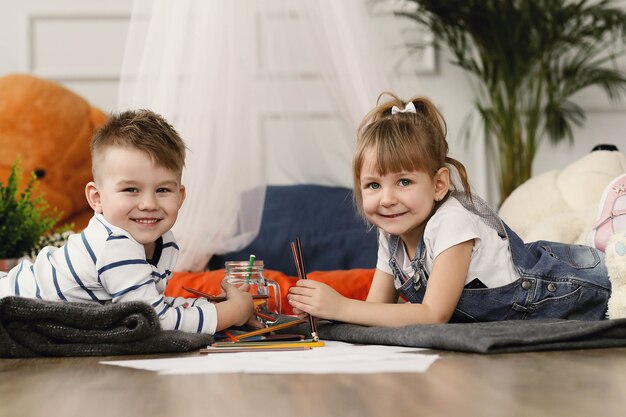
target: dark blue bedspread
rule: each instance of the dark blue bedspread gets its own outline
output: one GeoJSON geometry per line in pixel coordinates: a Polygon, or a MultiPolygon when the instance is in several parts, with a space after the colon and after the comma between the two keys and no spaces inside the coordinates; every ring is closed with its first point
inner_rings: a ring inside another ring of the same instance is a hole
{"type": "Polygon", "coordinates": [[[297,275],[289,243],[297,237],[301,238],[307,271],[313,271],[361,268],[375,268],[377,253],[376,229],[370,230],[363,220],[357,215],[353,206],[351,189],[341,187],[332,187],[317,185],[290,185],[288,186],[268,186],[259,234],[247,247],[239,251],[212,258],[209,269],[222,268],[224,260],[247,260],[251,254],[264,261],[266,269],[278,270],[292,276],[297,275]]]}

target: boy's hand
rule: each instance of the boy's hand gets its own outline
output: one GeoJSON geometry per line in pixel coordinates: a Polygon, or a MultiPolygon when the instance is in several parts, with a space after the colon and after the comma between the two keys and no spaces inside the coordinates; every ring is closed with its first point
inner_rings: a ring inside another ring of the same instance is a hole
{"type": "Polygon", "coordinates": [[[221,283],[222,293],[228,298],[229,291],[233,292],[235,291],[248,293],[250,286],[249,284],[243,284],[237,287],[229,283],[225,280],[224,279],[221,283]]]}
{"type": "Polygon", "coordinates": [[[289,289],[288,300],[293,309],[295,314],[302,318],[306,318],[307,314],[315,317],[327,319],[336,319],[341,310],[343,301],[345,298],[331,287],[323,283],[312,280],[299,280],[296,285],[289,289]]]}
{"type": "MultiPolygon", "coordinates": [[[[252,295],[247,292],[249,285],[244,285],[238,288],[223,280],[221,286],[225,293],[227,300],[222,303],[219,303],[218,306],[223,305],[228,305],[228,310],[230,318],[230,320],[223,320],[224,324],[229,321],[232,322],[225,327],[228,327],[235,325],[239,326],[247,323],[251,317],[253,319],[254,305],[252,295]]],[[[218,321],[223,321],[219,318],[218,316],[218,321]]]]}

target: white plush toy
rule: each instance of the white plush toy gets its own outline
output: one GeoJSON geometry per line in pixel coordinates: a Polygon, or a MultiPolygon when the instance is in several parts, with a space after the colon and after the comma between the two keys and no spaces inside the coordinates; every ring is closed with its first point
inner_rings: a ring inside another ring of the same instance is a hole
{"type": "Polygon", "coordinates": [[[606,248],[606,264],[612,287],[611,293],[611,297],[609,298],[607,316],[612,319],[622,318],[626,317],[626,233],[616,233],[610,238],[606,248]]]}
{"type": "Polygon", "coordinates": [[[599,203],[604,189],[615,177],[626,172],[626,154],[620,151],[596,150],[588,154],[561,170],[554,170],[534,176],[516,189],[502,204],[499,213],[503,220],[526,242],[544,240],[567,243],[585,244],[587,234],[597,217],[599,203]]]}

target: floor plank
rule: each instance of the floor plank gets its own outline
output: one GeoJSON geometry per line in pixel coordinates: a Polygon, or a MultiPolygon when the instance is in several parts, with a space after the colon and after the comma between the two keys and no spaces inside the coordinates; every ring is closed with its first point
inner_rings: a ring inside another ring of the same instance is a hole
{"type": "MultiPolygon", "coordinates": [[[[626,348],[601,349],[488,355],[440,352],[441,357],[425,374],[325,375],[249,375],[245,374],[161,376],[151,372],[101,365],[100,360],[138,359],[138,356],[118,357],[8,359],[0,359],[0,417],[31,416],[117,416],[154,416],[165,415],[206,416],[216,413],[220,416],[299,416],[445,416],[544,416],[557,417],[626,415],[626,348]]],[[[164,355],[140,356],[156,358],[164,355]]]]}

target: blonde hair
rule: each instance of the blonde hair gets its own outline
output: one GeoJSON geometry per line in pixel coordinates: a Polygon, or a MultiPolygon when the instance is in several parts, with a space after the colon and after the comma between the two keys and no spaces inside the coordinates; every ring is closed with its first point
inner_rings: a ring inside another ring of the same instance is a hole
{"type": "Polygon", "coordinates": [[[96,180],[98,158],[108,147],[117,146],[136,149],[147,154],[155,164],[171,170],[181,175],[185,163],[186,151],[185,143],[173,127],[161,116],[149,110],[142,109],[138,110],[130,110],[111,115],[107,122],[99,129],[95,133],[91,141],[90,147],[92,160],[92,174],[96,180]]]}
{"type": "Polygon", "coordinates": [[[420,171],[434,177],[440,168],[450,165],[454,166],[458,172],[464,192],[470,195],[470,187],[465,167],[461,162],[447,156],[449,148],[446,140],[447,128],[442,115],[431,101],[423,97],[414,97],[406,103],[390,92],[380,94],[378,101],[386,94],[390,99],[378,105],[366,115],[357,130],[357,141],[355,155],[353,161],[354,203],[359,214],[364,218],[360,178],[365,153],[372,148],[377,155],[376,168],[381,175],[405,171],[420,171]],[[405,108],[406,104],[412,102],[417,112],[407,112],[392,114],[392,107],[405,108]]]}

